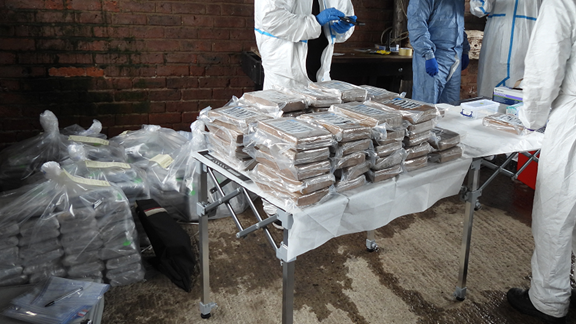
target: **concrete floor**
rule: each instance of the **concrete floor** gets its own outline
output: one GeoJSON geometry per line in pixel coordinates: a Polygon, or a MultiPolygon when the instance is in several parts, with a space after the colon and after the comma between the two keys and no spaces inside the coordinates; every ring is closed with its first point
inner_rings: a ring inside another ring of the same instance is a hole
{"type": "MultiPolygon", "coordinates": [[[[521,183],[499,176],[485,191],[480,200],[484,207],[476,213],[473,229],[466,300],[459,302],[452,295],[456,287],[465,204],[456,197],[444,198],[426,212],[404,216],[375,232],[380,250],[371,253],[365,250],[365,232],[336,238],[316,249],[297,258],[295,276],[294,323],[348,324],[384,323],[520,323],[531,324],[540,322],[517,312],[506,301],[505,292],[512,287],[528,287],[530,282],[530,259],[533,247],[530,225],[533,190],[521,183]]],[[[232,323],[281,323],[282,283],[282,267],[262,233],[256,232],[241,240],[235,238],[235,226],[230,218],[209,221],[212,301],[218,304],[210,319],[201,320],[198,306],[200,291],[198,282],[191,293],[187,293],[173,285],[167,278],[150,271],[148,281],[129,286],[112,288],[107,294],[103,323],[109,324],[118,323],[205,323],[209,324],[232,323]]],[[[185,225],[186,230],[197,240],[197,225],[185,225]]],[[[576,323],[576,311],[570,310],[569,323],[576,323]]],[[[243,214],[241,218],[249,225],[248,216],[243,214]]],[[[274,230],[279,240],[282,232],[274,230]]]]}

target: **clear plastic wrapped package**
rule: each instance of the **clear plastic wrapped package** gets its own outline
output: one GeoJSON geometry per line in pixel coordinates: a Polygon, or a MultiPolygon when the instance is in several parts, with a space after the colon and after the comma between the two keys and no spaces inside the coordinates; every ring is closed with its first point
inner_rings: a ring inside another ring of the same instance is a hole
{"type": "Polygon", "coordinates": [[[329,91],[334,90],[340,92],[342,101],[345,102],[361,102],[367,100],[368,91],[365,89],[347,82],[335,80],[331,80],[327,81],[324,81],[312,83],[308,87],[313,88],[319,89],[325,91],[329,91]]]}
{"type": "Polygon", "coordinates": [[[0,191],[5,191],[15,189],[29,183],[33,183],[38,180],[42,181],[43,177],[38,173],[42,164],[48,161],[62,161],[67,155],[67,137],[60,134],[58,126],[58,119],[51,111],[47,110],[40,115],[40,123],[43,129],[43,132],[33,137],[14,144],[0,151],[0,191]]]}
{"type": "Polygon", "coordinates": [[[269,89],[263,90],[249,92],[245,92],[241,99],[249,104],[254,106],[264,111],[277,111],[290,112],[303,110],[307,107],[305,98],[301,95],[285,93],[275,89],[269,89]]]}
{"type": "Polygon", "coordinates": [[[262,164],[258,164],[252,172],[252,178],[258,178],[260,182],[273,184],[287,192],[298,193],[305,195],[329,187],[334,184],[335,178],[333,174],[329,173],[305,179],[299,181],[283,176],[274,169],[262,164]]]}
{"type": "Polygon", "coordinates": [[[387,131],[386,137],[383,139],[374,139],[375,145],[383,145],[395,143],[400,142],[402,142],[406,134],[406,130],[404,129],[397,129],[399,130],[387,131]]]}
{"type": "Polygon", "coordinates": [[[203,121],[212,132],[211,125],[220,126],[220,129],[214,129],[222,133],[216,134],[221,138],[230,142],[237,142],[233,139],[237,137],[236,133],[243,134],[248,133],[250,126],[261,120],[271,119],[271,117],[258,111],[254,107],[249,106],[234,104],[239,102],[234,102],[219,108],[213,109],[209,107],[205,108],[200,112],[199,119],[203,121]],[[225,134],[226,130],[230,130],[234,132],[229,135],[225,134]]]}
{"type": "Polygon", "coordinates": [[[366,101],[365,104],[374,107],[376,107],[387,110],[392,110],[400,112],[404,119],[414,124],[421,123],[435,118],[439,118],[440,114],[437,108],[424,103],[409,99],[396,97],[391,99],[374,100],[366,101]]]}
{"type": "Polygon", "coordinates": [[[364,162],[357,165],[345,168],[339,169],[334,171],[334,176],[341,181],[346,181],[348,180],[357,178],[364,174],[370,170],[370,164],[369,160],[364,162]]]}
{"type": "Polygon", "coordinates": [[[406,147],[416,146],[426,142],[428,142],[429,139],[432,133],[431,131],[425,131],[423,132],[405,136],[403,142],[406,147]]]}
{"type": "Polygon", "coordinates": [[[76,161],[79,160],[88,160],[102,162],[127,162],[128,158],[125,152],[124,147],[115,143],[94,145],[93,143],[79,142],[71,140],[67,148],[69,158],[76,161]]]}
{"type": "Polygon", "coordinates": [[[483,118],[482,123],[485,126],[494,129],[518,135],[528,134],[531,131],[525,128],[520,120],[517,116],[505,114],[498,113],[496,114],[490,115],[483,118]]]}
{"type": "Polygon", "coordinates": [[[413,171],[427,166],[428,162],[428,157],[426,156],[423,156],[412,159],[408,159],[404,160],[403,166],[407,172],[413,171]]]}
{"type": "Polygon", "coordinates": [[[365,105],[364,103],[353,102],[341,104],[333,105],[330,107],[330,111],[345,115],[358,121],[363,125],[373,128],[384,125],[385,130],[392,130],[402,128],[402,116],[399,112],[391,110],[385,110],[365,105]]]}
{"type": "Polygon", "coordinates": [[[363,174],[359,176],[358,177],[347,180],[342,180],[338,181],[335,185],[335,190],[340,193],[346,191],[354,189],[362,186],[366,184],[367,183],[366,178],[367,177],[363,174]]]}
{"type": "Polygon", "coordinates": [[[406,159],[413,159],[417,157],[424,156],[431,152],[432,148],[428,142],[423,142],[421,144],[405,148],[406,154],[406,159]]]}
{"type": "Polygon", "coordinates": [[[358,152],[361,152],[373,148],[373,144],[371,139],[362,139],[364,140],[359,140],[351,142],[347,142],[339,143],[339,145],[330,147],[330,150],[333,155],[337,157],[340,157],[358,152]]]}
{"type": "Polygon", "coordinates": [[[460,143],[460,136],[458,133],[442,128],[434,127],[428,141],[433,148],[437,150],[445,150],[455,146],[460,143]]]}
{"type": "Polygon", "coordinates": [[[332,134],[327,130],[320,126],[308,123],[298,119],[288,117],[269,120],[257,122],[257,132],[260,132],[263,138],[269,138],[272,143],[286,143],[287,149],[304,150],[316,149],[331,146],[334,142],[332,134]]]}
{"type": "Polygon", "coordinates": [[[264,164],[276,170],[285,177],[295,180],[301,180],[329,173],[331,169],[331,165],[328,159],[317,162],[302,164],[297,165],[283,159],[278,159],[271,155],[261,150],[255,150],[255,160],[260,163],[264,164]]]}
{"type": "Polygon", "coordinates": [[[211,151],[217,151],[221,155],[225,155],[233,158],[242,160],[243,159],[247,159],[251,158],[250,155],[243,151],[244,145],[231,142],[227,142],[214,134],[212,131],[207,134],[208,149],[211,151]]]}
{"type": "Polygon", "coordinates": [[[374,146],[374,152],[380,157],[384,157],[390,155],[399,150],[403,147],[401,141],[393,141],[387,144],[379,145],[374,146]]]}
{"type": "Polygon", "coordinates": [[[135,164],[145,169],[149,164],[149,160],[160,154],[170,154],[181,148],[188,140],[173,129],[165,128],[155,125],[143,125],[140,130],[125,132],[111,139],[110,142],[124,146],[128,159],[127,163],[135,164]]]}
{"type": "Polygon", "coordinates": [[[402,166],[403,165],[399,164],[388,168],[386,168],[378,170],[370,170],[367,174],[368,179],[372,182],[378,182],[390,179],[395,177],[403,172],[402,166]]]}
{"type": "Polygon", "coordinates": [[[138,240],[128,200],[121,189],[107,181],[84,178],[72,175],[64,170],[55,162],[48,162],[41,167],[47,180],[33,187],[29,186],[21,188],[22,192],[5,205],[0,207],[0,228],[13,223],[19,224],[18,233],[18,261],[12,266],[24,268],[20,274],[16,274],[10,282],[24,283],[41,281],[53,276],[94,277],[94,273],[100,271],[99,279],[105,271],[103,253],[106,249],[113,254],[127,255],[140,253],[133,241],[138,240]]]}
{"type": "Polygon", "coordinates": [[[353,166],[358,165],[366,161],[366,153],[362,151],[363,152],[357,152],[342,156],[336,156],[331,158],[332,168],[334,170],[353,166]]]}
{"type": "Polygon", "coordinates": [[[312,113],[299,116],[298,119],[304,120],[318,124],[322,126],[332,133],[338,142],[346,142],[355,141],[363,139],[369,139],[371,136],[371,131],[370,127],[361,124],[354,120],[343,115],[330,112],[321,112],[317,113],[312,113]]]}
{"type": "Polygon", "coordinates": [[[415,124],[409,123],[411,122],[406,121],[406,128],[407,134],[408,136],[423,132],[432,130],[437,123],[437,119],[432,119],[430,120],[415,124]]]}
{"type": "Polygon", "coordinates": [[[455,146],[445,150],[432,152],[433,153],[429,153],[428,157],[430,162],[438,163],[442,163],[457,159],[461,157],[463,152],[462,148],[459,146],[455,146]]]}
{"type": "Polygon", "coordinates": [[[367,99],[377,100],[382,99],[387,99],[400,96],[398,95],[400,94],[393,92],[381,88],[369,85],[360,85],[360,87],[367,90],[367,99]]]}
{"type": "Polygon", "coordinates": [[[320,108],[321,107],[329,107],[333,104],[337,104],[342,102],[341,95],[339,92],[330,91],[332,92],[311,88],[303,86],[298,87],[290,88],[280,88],[279,90],[286,93],[302,96],[305,98],[307,106],[312,107],[320,108]]]}
{"type": "Polygon", "coordinates": [[[259,145],[257,149],[260,151],[272,156],[276,157],[276,162],[280,165],[285,164],[292,165],[290,164],[298,165],[322,161],[327,160],[330,156],[332,147],[326,147],[315,149],[300,151],[292,149],[285,149],[280,145],[264,146],[266,145],[259,145]]]}
{"type": "Polygon", "coordinates": [[[394,166],[402,163],[405,158],[406,154],[405,150],[401,149],[401,150],[396,151],[392,154],[384,157],[380,157],[373,152],[369,152],[369,156],[371,164],[371,170],[380,170],[390,168],[394,166]]]}

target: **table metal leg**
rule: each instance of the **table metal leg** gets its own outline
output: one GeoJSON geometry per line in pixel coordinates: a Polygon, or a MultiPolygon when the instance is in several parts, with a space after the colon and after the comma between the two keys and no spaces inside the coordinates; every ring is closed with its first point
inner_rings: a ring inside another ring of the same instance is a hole
{"type": "MultiPolygon", "coordinates": [[[[211,315],[211,310],[217,306],[216,304],[210,301],[209,269],[209,250],[208,227],[208,214],[204,213],[199,214],[199,233],[200,255],[201,287],[201,300],[199,304],[199,308],[201,313],[201,318],[208,319],[211,315]]],[[[199,203],[207,203],[208,199],[207,190],[208,190],[207,183],[207,173],[206,166],[202,165],[200,177],[200,187],[198,191],[199,199],[199,203]]]]}
{"type": "Polygon", "coordinates": [[[296,258],[291,259],[289,260],[287,256],[287,252],[289,233],[293,223],[293,216],[281,210],[278,210],[278,216],[281,221],[284,228],[283,233],[283,240],[276,252],[278,258],[281,260],[283,269],[283,280],[282,303],[282,324],[293,324],[294,286],[294,281],[295,264],[296,258]]]}
{"type": "Polygon", "coordinates": [[[369,231],[367,231],[366,247],[369,252],[373,252],[378,250],[379,248],[375,240],[375,231],[373,230],[369,231]]]}
{"type": "Polygon", "coordinates": [[[457,300],[462,301],[465,299],[466,291],[466,280],[468,268],[469,256],[474,212],[477,204],[478,198],[481,194],[481,190],[477,190],[479,186],[479,175],[481,163],[481,159],[474,159],[468,173],[468,182],[464,198],[466,201],[466,209],[464,219],[464,223],[462,240],[460,258],[460,264],[458,282],[454,295],[457,300]]]}

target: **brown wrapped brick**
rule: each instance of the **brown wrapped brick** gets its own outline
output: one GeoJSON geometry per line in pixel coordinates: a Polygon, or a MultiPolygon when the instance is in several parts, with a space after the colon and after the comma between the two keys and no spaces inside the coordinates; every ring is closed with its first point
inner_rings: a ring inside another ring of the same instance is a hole
{"type": "Polygon", "coordinates": [[[330,109],[335,112],[343,114],[358,121],[361,124],[370,127],[374,127],[385,124],[387,130],[400,128],[402,125],[402,115],[398,112],[391,110],[385,110],[365,105],[366,104],[353,102],[352,103],[348,103],[332,105],[330,109]]]}
{"type": "Polygon", "coordinates": [[[326,188],[334,184],[335,180],[334,175],[330,173],[315,177],[309,178],[299,181],[286,177],[274,169],[260,163],[254,169],[255,175],[265,182],[270,182],[275,184],[287,191],[296,193],[307,194],[326,188]]]}
{"type": "Polygon", "coordinates": [[[362,186],[366,184],[366,178],[364,174],[363,174],[359,176],[350,180],[336,182],[335,187],[336,191],[340,193],[346,191],[354,189],[362,186]]]}
{"type": "Polygon", "coordinates": [[[252,158],[248,154],[243,151],[243,146],[234,144],[233,144],[222,139],[211,132],[207,134],[208,142],[211,146],[211,149],[217,151],[221,154],[226,155],[240,159],[247,159],[252,158]]]}
{"type": "Polygon", "coordinates": [[[363,152],[357,152],[351,154],[340,157],[335,157],[331,159],[332,163],[333,169],[339,169],[354,166],[362,163],[365,162],[366,158],[366,154],[363,152]]]}
{"type": "Polygon", "coordinates": [[[518,135],[520,135],[526,130],[522,123],[518,117],[510,115],[498,113],[496,114],[490,115],[483,118],[482,124],[487,127],[499,130],[518,135]]]}
{"type": "Polygon", "coordinates": [[[371,170],[367,173],[368,179],[372,182],[378,182],[393,178],[399,174],[403,171],[401,166],[399,163],[398,165],[392,166],[392,167],[379,170],[371,170]]]}
{"type": "Polygon", "coordinates": [[[334,175],[340,180],[344,180],[356,178],[370,170],[370,165],[369,161],[366,161],[362,163],[357,165],[345,168],[335,170],[334,175]]]}
{"type": "Polygon", "coordinates": [[[241,97],[252,105],[269,107],[286,112],[300,111],[306,109],[306,103],[303,97],[285,93],[272,89],[264,90],[243,93],[245,94],[241,97]]]}
{"type": "Polygon", "coordinates": [[[353,101],[361,102],[367,99],[368,92],[367,90],[352,84],[343,81],[333,80],[323,81],[310,84],[310,88],[314,88],[326,91],[335,91],[341,93],[341,98],[343,102],[355,102],[353,101]]]}
{"type": "Polygon", "coordinates": [[[376,100],[365,102],[368,105],[379,107],[383,109],[392,109],[401,113],[404,119],[409,121],[414,124],[421,123],[435,118],[440,116],[436,107],[432,106],[412,100],[403,98],[394,98],[392,99],[376,100]]]}
{"type": "Polygon", "coordinates": [[[400,141],[394,141],[388,144],[374,146],[374,150],[376,154],[380,157],[384,157],[390,155],[399,150],[402,149],[402,142],[400,141]]]}
{"type": "Polygon", "coordinates": [[[334,141],[331,133],[322,127],[310,124],[304,121],[293,118],[278,118],[259,122],[258,121],[257,127],[259,130],[280,140],[281,142],[290,144],[295,150],[305,150],[326,147],[330,146],[334,141]]]}
{"type": "Polygon", "coordinates": [[[370,148],[372,141],[371,139],[364,139],[360,140],[351,142],[341,143],[337,146],[333,146],[329,149],[337,156],[342,156],[364,151],[370,148]]]}
{"type": "Polygon", "coordinates": [[[277,157],[278,158],[290,160],[294,165],[297,165],[315,162],[323,161],[329,159],[330,155],[330,149],[327,147],[316,149],[300,151],[296,151],[292,149],[282,150],[278,146],[273,146],[272,148],[264,146],[257,146],[257,149],[268,154],[268,155],[277,157]]]}
{"type": "Polygon", "coordinates": [[[231,143],[242,144],[244,135],[243,133],[237,131],[235,127],[230,126],[216,120],[212,123],[206,123],[205,125],[210,132],[222,140],[231,143]]]}
{"type": "Polygon", "coordinates": [[[261,120],[272,119],[270,117],[251,109],[241,106],[225,106],[225,107],[209,110],[206,114],[212,123],[234,130],[239,133],[247,133],[249,125],[261,120]]]}
{"type": "Polygon", "coordinates": [[[426,155],[432,151],[432,148],[428,142],[424,142],[420,144],[415,146],[405,148],[407,154],[406,159],[413,159],[421,156],[425,156],[426,155]]]}
{"type": "Polygon", "coordinates": [[[261,190],[265,191],[270,192],[278,198],[288,200],[292,203],[298,207],[302,207],[306,206],[311,205],[318,202],[323,198],[329,193],[329,189],[324,189],[307,194],[302,194],[285,192],[281,188],[269,183],[262,183],[256,180],[255,183],[261,190]]]}
{"type": "Polygon", "coordinates": [[[432,130],[436,124],[436,120],[432,119],[427,121],[415,124],[410,124],[407,128],[408,134],[410,135],[423,132],[432,130]]]}
{"type": "Polygon", "coordinates": [[[298,119],[314,122],[324,127],[333,134],[338,142],[345,142],[354,141],[362,139],[368,139],[371,135],[371,131],[370,127],[364,126],[354,120],[342,115],[331,112],[322,112],[316,113],[306,114],[298,117],[298,119]]]}
{"type": "Polygon", "coordinates": [[[359,86],[367,90],[368,94],[367,98],[374,100],[391,99],[395,97],[397,97],[400,95],[397,93],[391,92],[387,90],[380,88],[368,85],[361,85],[359,86]]]}
{"type": "Polygon", "coordinates": [[[418,145],[428,141],[431,135],[431,131],[424,131],[426,132],[414,134],[406,136],[403,141],[405,146],[409,147],[418,145]]]}
{"type": "Polygon", "coordinates": [[[436,127],[432,129],[432,133],[428,141],[434,149],[439,150],[445,150],[458,145],[460,141],[460,137],[458,133],[442,128],[436,127]]]}
{"type": "Polygon", "coordinates": [[[459,146],[455,146],[445,150],[433,152],[428,154],[429,160],[430,162],[439,163],[443,163],[460,158],[461,157],[463,152],[461,147],[459,146]]]}
{"type": "Polygon", "coordinates": [[[329,173],[331,169],[331,165],[329,160],[298,165],[294,165],[287,163],[283,163],[272,156],[260,150],[256,150],[256,154],[255,158],[258,162],[266,165],[276,170],[285,177],[298,181],[317,176],[329,173]]]}
{"type": "Polygon", "coordinates": [[[380,170],[390,168],[396,165],[401,164],[405,156],[405,152],[401,149],[388,156],[384,157],[378,157],[377,155],[371,158],[371,164],[372,162],[371,169],[374,170],[380,170]]]}
{"type": "Polygon", "coordinates": [[[408,159],[404,161],[404,166],[407,172],[413,171],[427,166],[428,158],[427,156],[422,156],[412,159],[408,159]]]}

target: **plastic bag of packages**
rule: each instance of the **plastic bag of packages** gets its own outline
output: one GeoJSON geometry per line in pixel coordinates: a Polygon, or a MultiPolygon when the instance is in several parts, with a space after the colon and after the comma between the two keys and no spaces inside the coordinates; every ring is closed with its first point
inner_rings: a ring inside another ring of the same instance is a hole
{"type": "Polygon", "coordinates": [[[47,110],[40,115],[40,123],[44,131],[36,136],[14,144],[0,151],[0,191],[5,191],[15,189],[29,183],[33,183],[43,178],[37,174],[42,164],[48,161],[60,161],[64,159],[67,154],[66,147],[67,137],[60,134],[58,126],[58,119],[51,111],[47,110]]]}
{"type": "Polygon", "coordinates": [[[79,125],[75,124],[66,127],[60,130],[60,133],[64,135],[71,135],[91,137],[106,139],[107,137],[106,135],[101,133],[102,125],[100,121],[94,119],[92,125],[87,129],[85,129],[79,125]]]}
{"type": "Polygon", "coordinates": [[[111,139],[110,142],[124,146],[128,159],[128,163],[135,164],[140,167],[145,168],[149,166],[149,160],[160,154],[171,154],[183,146],[187,141],[187,139],[174,130],[168,128],[164,128],[157,125],[143,125],[140,130],[125,132],[111,139]]]}
{"type": "MultiPolygon", "coordinates": [[[[117,186],[106,181],[90,179],[75,176],[64,170],[55,162],[46,162],[41,169],[47,180],[37,184],[23,187],[3,200],[6,204],[0,207],[0,234],[0,240],[15,237],[16,245],[0,254],[11,268],[0,267],[0,286],[3,282],[34,283],[55,276],[82,279],[103,279],[107,270],[105,263],[111,259],[135,255],[139,257],[138,238],[128,200],[122,191],[117,186]],[[13,255],[15,248],[18,253],[18,259],[14,262],[13,255]]],[[[143,278],[143,270],[139,273],[134,273],[122,283],[136,282],[143,278]]]]}

